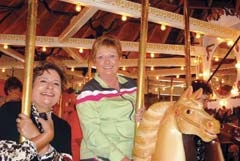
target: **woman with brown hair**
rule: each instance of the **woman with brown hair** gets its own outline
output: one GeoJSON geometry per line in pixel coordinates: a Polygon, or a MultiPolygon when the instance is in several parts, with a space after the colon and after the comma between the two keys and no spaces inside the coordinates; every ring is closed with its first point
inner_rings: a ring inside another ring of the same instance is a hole
{"type": "MultiPolygon", "coordinates": [[[[48,142],[38,150],[38,154],[33,160],[51,160],[58,161],[71,160],[71,130],[69,124],[65,121],[54,114],[53,113],[53,106],[58,103],[63,89],[66,81],[65,77],[62,71],[59,67],[54,64],[46,62],[44,62],[34,68],[33,72],[32,101],[31,112],[30,116],[31,120],[35,125],[35,127],[29,126],[30,129],[23,135],[32,135],[37,136],[42,133],[44,133],[44,130],[40,121],[40,117],[46,119],[49,114],[53,121],[54,129],[54,135],[53,139],[48,142]]],[[[0,108],[0,140],[9,140],[14,141],[18,143],[19,139],[19,134],[25,132],[21,126],[22,119],[17,119],[19,114],[21,111],[21,102],[9,102],[0,108]],[[16,124],[16,120],[21,125],[16,124]]]]}

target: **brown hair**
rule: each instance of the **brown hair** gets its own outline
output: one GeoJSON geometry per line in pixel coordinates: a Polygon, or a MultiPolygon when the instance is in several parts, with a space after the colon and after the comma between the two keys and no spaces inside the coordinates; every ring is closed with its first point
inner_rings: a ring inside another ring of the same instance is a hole
{"type": "Polygon", "coordinates": [[[35,81],[36,77],[37,77],[43,74],[45,70],[46,71],[47,71],[51,69],[51,70],[55,70],[58,74],[60,76],[61,82],[61,87],[63,91],[65,86],[66,80],[66,78],[63,71],[55,64],[49,62],[43,61],[44,62],[40,62],[40,64],[34,68],[33,73],[33,82],[35,81]]]}
{"type": "Polygon", "coordinates": [[[105,36],[98,37],[93,44],[92,49],[92,60],[94,60],[96,56],[97,50],[98,52],[99,47],[104,46],[111,47],[115,48],[120,58],[122,55],[122,49],[121,44],[119,40],[112,36],[107,35],[103,35],[105,36]]]}
{"type": "Polygon", "coordinates": [[[13,89],[20,89],[18,90],[22,91],[22,86],[23,86],[21,81],[16,77],[12,76],[13,77],[9,77],[5,82],[4,87],[4,92],[7,96],[9,94],[8,92],[13,89]]]}

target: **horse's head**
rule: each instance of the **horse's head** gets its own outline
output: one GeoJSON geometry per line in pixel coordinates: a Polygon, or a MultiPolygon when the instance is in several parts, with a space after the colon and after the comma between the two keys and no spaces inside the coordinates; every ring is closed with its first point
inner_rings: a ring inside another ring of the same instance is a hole
{"type": "Polygon", "coordinates": [[[198,136],[203,140],[207,142],[208,142],[216,138],[218,133],[220,132],[220,122],[211,116],[206,112],[205,112],[202,104],[199,100],[202,94],[202,89],[200,89],[193,93],[192,91],[193,91],[192,87],[189,87],[182,95],[178,101],[174,104],[174,106],[177,124],[180,131],[185,134],[193,134],[198,136]]]}

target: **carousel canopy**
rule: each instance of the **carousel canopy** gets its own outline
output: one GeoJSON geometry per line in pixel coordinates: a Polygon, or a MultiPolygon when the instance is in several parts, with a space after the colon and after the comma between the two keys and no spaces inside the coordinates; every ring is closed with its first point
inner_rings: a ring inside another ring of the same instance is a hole
{"type": "MultiPolygon", "coordinates": [[[[140,38],[141,8],[142,8],[140,0],[64,0],[38,0],[36,40],[35,54],[34,58],[36,62],[43,60],[48,60],[53,61],[62,66],[69,78],[70,85],[76,88],[81,88],[87,78],[88,64],[88,58],[91,53],[91,46],[95,38],[105,34],[113,35],[120,39],[123,47],[123,60],[119,72],[127,76],[137,79],[138,71],[139,45],[140,38]]],[[[185,77],[186,73],[184,31],[185,27],[184,18],[184,5],[182,0],[150,0],[148,23],[146,57],[146,93],[158,93],[170,95],[170,87],[174,87],[173,95],[179,95],[183,90],[186,85],[185,77]]],[[[190,67],[192,79],[201,78],[202,57],[206,56],[206,46],[203,42],[203,37],[219,38],[235,41],[237,37],[240,33],[239,29],[240,23],[239,14],[240,2],[237,0],[192,0],[188,2],[190,38],[190,48],[191,62],[190,67]],[[236,21],[231,21],[227,23],[212,23],[220,20],[222,16],[231,16],[236,18],[236,21]]],[[[27,14],[28,0],[5,0],[0,2],[0,75],[0,79],[5,79],[11,75],[15,75],[22,79],[25,56],[25,41],[27,25],[27,14]]],[[[94,66],[91,71],[94,72],[94,66]]]]}

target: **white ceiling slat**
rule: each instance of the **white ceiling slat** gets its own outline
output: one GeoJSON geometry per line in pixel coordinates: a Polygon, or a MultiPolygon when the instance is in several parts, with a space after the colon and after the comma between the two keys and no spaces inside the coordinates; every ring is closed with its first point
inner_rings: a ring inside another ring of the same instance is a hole
{"type": "MultiPolygon", "coordinates": [[[[65,48],[65,47],[70,48],[76,48],[91,49],[94,39],[71,38],[67,38],[64,42],[60,42],[57,37],[37,36],[36,39],[36,46],[54,47],[65,48]]],[[[148,42],[146,51],[149,53],[153,52],[156,53],[161,53],[173,55],[185,55],[184,50],[184,45],[161,44],[157,43],[149,43],[148,42]]],[[[0,34],[0,44],[4,44],[20,46],[25,46],[25,35],[5,34],[0,34]]],[[[121,41],[123,51],[133,51],[138,52],[139,48],[139,42],[121,41]]],[[[196,46],[191,46],[191,55],[193,56],[197,56],[204,55],[206,50],[204,47],[196,46]]]]}
{"type": "MultiPolygon", "coordinates": [[[[164,67],[176,67],[185,66],[184,59],[186,58],[148,58],[150,59],[146,59],[146,66],[151,67],[151,66],[164,67]]],[[[88,67],[88,63],[87,60],[82,61],[70,60],[63,60],[61,61],[62,65],[66,65],[68,68],[75,67],[80,67],[78,68],[84,67],[88,67]]],[[[137,63],[138,59],[122,59],[121,62],[120,67],[137,67],[137,63]]],[[[192,58],[192,66],[196,66],[197,64],[196,65],[193,61],[194,58],[192,58]]],[[[57,58],[53,58],[56,60],[57,60],[57,58]]]]}
{"type": "Polygon", "coordinates": [[[73,49],[69,48],[63,48],[63,50],[67,52],[72,58],[78,62],[80,62],[80,63],[84,61],[85,59],[80,56],[80,54],[76,53],[73,49]]]}
{"type": "Polygon", "coordinates": [[[23,62],[17,60],[13,58],[8,56],[2,55],[0,58],[0,63],[1,61],[0,65],[0,69],[12,69],[13,67],[17,69],[23,69],[24,67],[24,63],[21,63],[23,62]]]}
{"type": "MultiPolygon", "coordinates": [[[[146,61],[146,67],[152,67],[150,66],[157,67],[176,67],[185,66],[185,58],[147,58],[146,61]]],[[[138,59],[122,59],[121,64],[120,66],[123,67],[136,67],[138,64],[138,59]]],[[[191,66],[195,66],[198,64],[194,63],[194,58],[192,58],[191,61],[191,66]]]]}
{"type": "Polygon", "coordinates": [[[98,9],[94,7],[84,7],[82,11],[76,16],[72,18],[71,22],[67,28],[61,33],[59,37],[59,41],[63,41],[66,38],[72,37],[90,18],[98,11],[98,9]]]}
{"type": "MultiPolygon", "coordinates": [[[[174,67],[178,67],[184,65],[184,58],[153,58],[149,59],[146,59],[146,66],[151,66],[154,64],[159,67],[165,67],[169,66],[174,67]]],[[[52,57],[48,57],[48,60],[54,61],[55,62],[61,66],[65,66],[69,68],[75,67],[73,68],[80,67],[78,68],[84,67],[88,67],[88,63],[87,60],[82,61],[70,60],[60,60],[60,58],[52,57]]],[[[150,76],[162,76],[178,74],[179,75],[184,75],[184,72],[186,71],[181,71],[180,68],[176,68],[172,69],[165,69],[159,70],[157,69],[153,71],[150,71],[148,72],[150,76]]],[[[4,59],[4,61],[2,61],[7,63],[4,63],[0,64],[0,68],[11,68],[13,67],[6,64],[14,65],[17,68],[23,68],[23,66],[21,64],[19,67],[19,61],[16,65],[16,61],[14,59],[10,58],[6,58],[6,56],[4,56],[0,59],[4,59]]],[[[122,59],[121,67],[136,67],[137,65],[137,59],[122,59]]],[[[194,66],[196,66],[196,64],[192,63],[193,69],[195,69],[194,66]]]]}
{"type": "MultiPolygon", "coordinates": [[[[186,71],[185,73],[185,70],[181,70],[180,68],[173,68],[171,69],[162,69],[151,71],[146,71],[146,75],[150,76],[148,77],[154,76],[152,77],[159,76],[161,77],[165,76],[180,75],[185,75],[186,71]]],[[[196,69],[195,67],[191,67],[190,70],[191,70],[191,74],[196,74],[196,69]]]]}
{"type": "Polygon", "coordinates": [[[6,49],[4,49],[4,48],[0,46],[0,51],[6,54],[7,55],[8,55],[17,60],[23,63],[25,62],[25,56],[23,54],[19,53],[16,51],[10,48],[6,49]]]}

